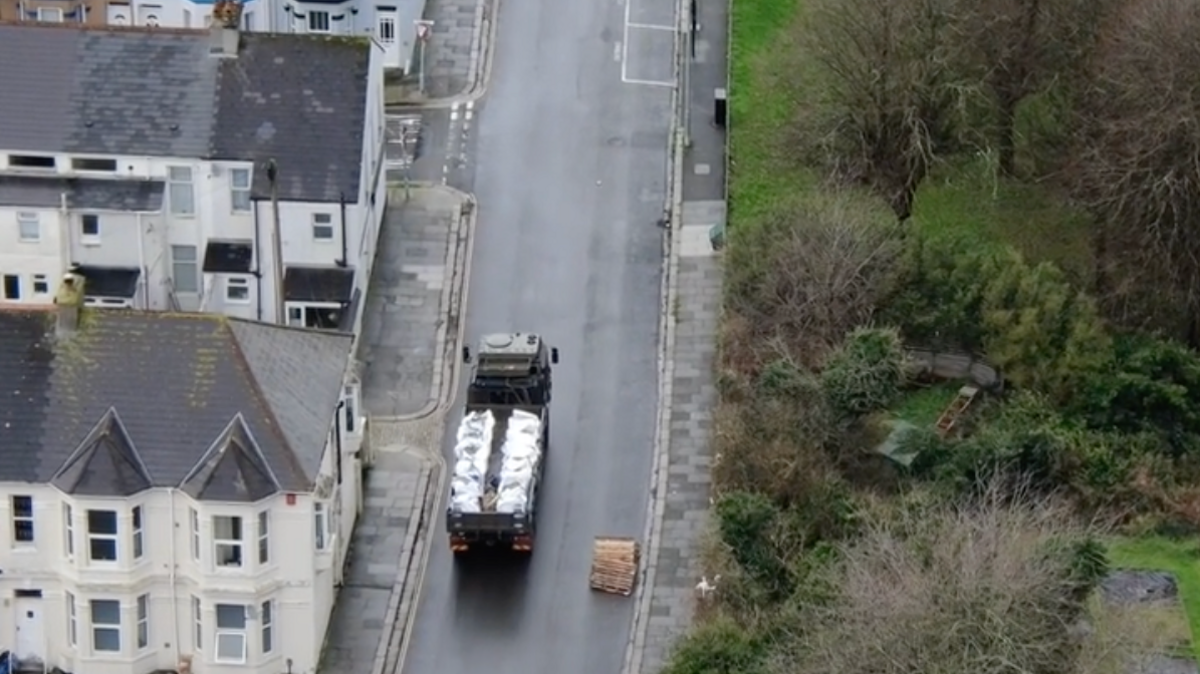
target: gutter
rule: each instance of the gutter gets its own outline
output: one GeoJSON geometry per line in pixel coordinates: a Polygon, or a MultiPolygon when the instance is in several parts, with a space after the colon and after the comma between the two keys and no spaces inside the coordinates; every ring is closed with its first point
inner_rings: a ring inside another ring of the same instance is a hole
{"type": "Polygon", "coordinates": [[[344,192],[339,192],[339,199],[340,218],[341,238],[341,248],[342,256],[340,261],[334,261],[338,266],[344,268],[348,266],[347,220],[346,213],[347,206],[344,192]]]}

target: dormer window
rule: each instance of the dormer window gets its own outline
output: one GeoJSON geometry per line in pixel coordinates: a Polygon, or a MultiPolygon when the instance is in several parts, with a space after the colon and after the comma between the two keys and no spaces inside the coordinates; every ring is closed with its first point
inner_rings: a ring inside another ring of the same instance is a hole
{"type": "Polygon", "coordinates": [[[117,169],[117,163],[115,159],[84,158],[72,158],[71,163],[73,170],[80,171],[103,172],[115,172],[117,169]]]}
{"type": "Polygon", "coordinates": [[[29,155],[8,155],[9,168],[41,170],[54,170],[56,167],[55,157],[51,156],[29,155]]]}

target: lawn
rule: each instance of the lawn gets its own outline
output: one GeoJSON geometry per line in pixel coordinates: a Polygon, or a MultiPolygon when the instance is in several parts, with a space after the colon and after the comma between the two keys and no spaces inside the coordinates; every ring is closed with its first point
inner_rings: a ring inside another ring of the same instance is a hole
{"type": "Polygon", "coordinates": [[[1200,643],[1194,637],[1200,631],[1200,544],[1195,540],[1179,540],[1160,537],[1118,538],[1110,543],[1110,559],[1113,566],[1118,568],[1141,569],[1163,571],[1173,574],[1178,585],[1180,597],[1186,612],[1192,638],[1193,653],[1200,663],[1200,643]]]}
{"type": "Polygon", "coordinates": [[[919,427],[931,427],[935,424],[942,413],[956,396],[957,392],[964,384],[960,381],[942,382],[932,385],[908,390],[892,411],[892,417],[907,422],[919,427]]]}

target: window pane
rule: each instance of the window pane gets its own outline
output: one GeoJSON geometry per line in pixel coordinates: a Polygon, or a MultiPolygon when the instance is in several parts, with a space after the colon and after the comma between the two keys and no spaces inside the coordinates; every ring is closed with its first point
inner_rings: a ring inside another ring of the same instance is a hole
{"type": "Polygon", "coordinates": [[[98,627],[93,629],[93,650],[103,652],[120,652],[120,634],[119,629],[109,628],[100,628],[98,627]]]}
{"type": "Polygon", "coordinates": [[[244,629],[246,624],[246,615],[245,606],[239,605],[217,604],[216,609],[217,629],[244,629]]]}
{"type": "Polygon", "coordinates": [[[117,513],[114,511],[88,510],[88,532],[92,534],[100,534],[115,535],[117,532],[117,513]]]}
{"type": "Polygon", "coordinates": [[[91,608],[91,619],[93,624],[97,624],[111,626],[119,626],[120,622],[120,609],[119,602],[115,600],[91,600],[90,604],[91,608]]]}
{"type": "Polygon", "coordinates": [[[133,527],[136,529],[142,529],[141,514],[141,507],[134,507],[132,510],[132,517],[133,527]]]}
{"type": "Polygon", "coordinates": [[[137,615],[139,620],[143,620],[147,618],[148,612],[148,595],[140,595],[137,600],[137,615]]]}
{"type": "Polygon", "coordinates": [[[173,182],[189,182],[191,179],[191,171],[190,167],[169,167],[169,180],[173,182]]]}
{"type": "Polygon", "coordinates": [[[248,188],[250,183],[249,170],[245,169],[233,169],[232,174],[232,186],[236,189],[244,190],[248,188]]]}
{"type": "Polygon", "coordinates": [[[28,496],[13,496],[12,499],[14,517],[32,517],[32,498],[28,496]]]}
{"type": "Polygon", "coordinates": [[[90,559],[96,561],[116,561],[117,557],[117,548],[116,541],[111,539],[91,539],[89,542],[89,549],[90,559]]]}
{"type": "Polygon", "coordinates": [[[189,215],[194,213],[194,195],[192,185],[187,183],[179,183],[175,184],[170,184],[169,194],[172,213],[180,215],[189,215]]]}
{"type": "Polygon", "coordinates": [[[245,637],[241,634],[217,634],[217,656],[218,660],[225,661],[242,662],[245,657],[245,637]]]}
{"type": "Polygon", "coordinates": [[[219,540],[225,540],[240,541],[242,537],[241,517],[218,516],[214,518],[214,537],[219,540]]]}

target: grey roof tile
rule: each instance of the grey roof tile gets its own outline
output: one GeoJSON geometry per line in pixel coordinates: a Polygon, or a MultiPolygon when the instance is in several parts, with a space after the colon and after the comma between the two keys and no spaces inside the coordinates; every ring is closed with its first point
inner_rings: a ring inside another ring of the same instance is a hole
{"type": "Polygon", "coordinates": [[[93,496],[129,496],[151,488],[152,479],[114,408],[110,408],[50,482],[66,494],[93,496]]]}
{"type": "Polygon", "coordinates": [[[58,208],[61,204],[62,196],[66,194],[68,207],[73,209],[154,212],[162,211],[165,185],[162,181],[46,178],[7,176],[0,176],[0,204],[18,207],[43,208],[58,208]]]}
{"type": "Polygon", "coordinates": [[[204,30],[90,28],[67,25],[0,25],[0,64],[36,63],[34,68],[0,67],[0,150],[191,157],[254,162],[253,194],[262,199],[270,195],[265,166],[273,159],[277,167],[277,192],[280,200],[336,202],[342,194],[351,203],[358,199],[371,45],[368,39],[354,37],[251,33],[241,35],[241,49],[236,59],[209,56],[210,35],[204,30]]]}
{"type": "MultiPolygon", "coordinates": [[[[312,488],[341,390],[352,341],[351,336],[244,322],[219,316],[85,309],[77,333],[67,338],[55,337],[53,312],[30,310],[0,310],[0,481],[47,483],[57,476],[111,408],[115,409],[154,486],[177,486],[194,471],[240,413],[265,465],[282,490],[306,491],[312,488]]],[[[241,476],[253,475],[254,461],[235,457],[241,476]]],[[[248,493],[261,493],[261,486],[244,477],[248,493]]],[[[113,496],[122,489],[121,484],[109,484],[113,496]]]]}
{"type": "Polygon", "coordinates": [[[181,484],[181,489],[194,498],[201,500],[232,502],[255,502],[279,492],[280,486],[248,428],[242,415],[238,414],[229,424],[193,471],[181,484]]]}

